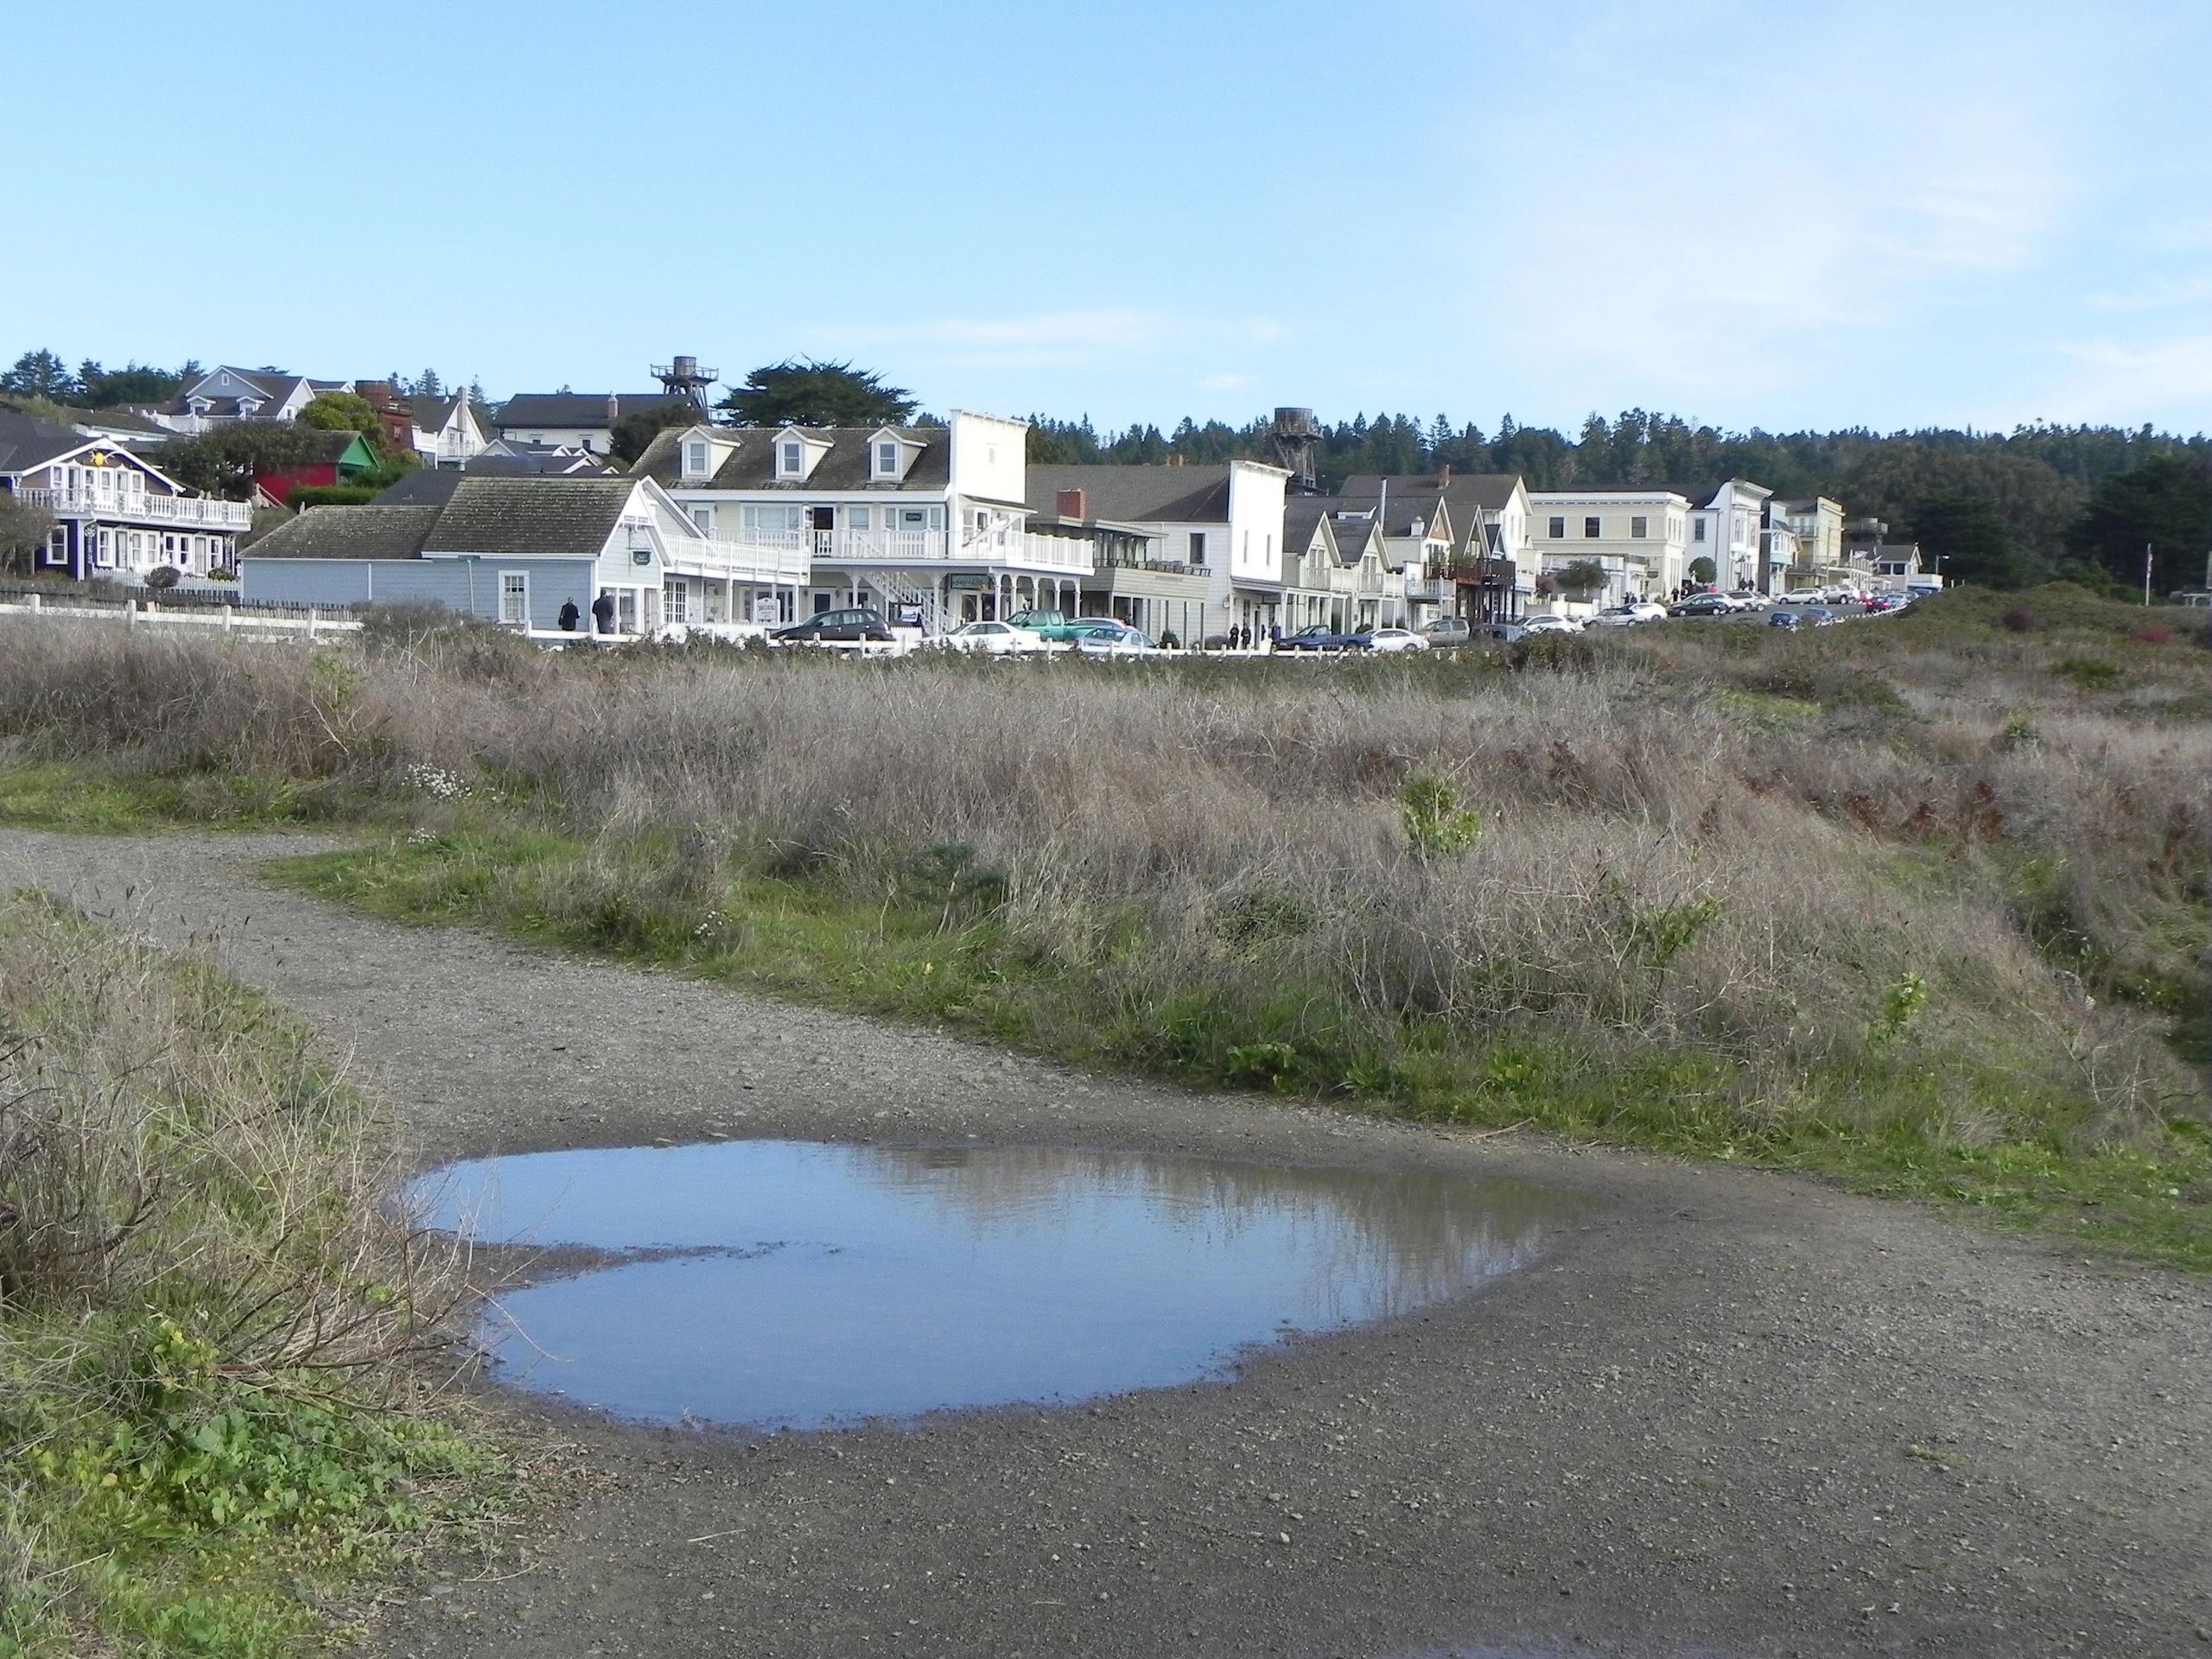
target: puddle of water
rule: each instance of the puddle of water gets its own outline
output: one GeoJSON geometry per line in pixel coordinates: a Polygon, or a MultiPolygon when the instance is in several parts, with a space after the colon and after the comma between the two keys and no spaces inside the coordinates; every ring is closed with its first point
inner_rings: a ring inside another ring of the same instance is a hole
{"type": "Polygon", "coordinates": [[[432,1224],[489,1243],[579,1247],[616,1255],[613,1264],[512,1293],[481,1332],[504,1381],[647,1422],[701,1421],[763,1429],[823,1427],[950,1408],[1068,1402],[1230,1376],[1241,1352],[1294,1334],[1401,1315],[1525,1263],[1558,1225],[1583,1212],[1580,1202],[1520,1185],[1188,1159],[1019,1148],[903,1148],[753,1140],[685,1147],[536,1154],[460,1164],[416,1184],[412,1195],[432,1224]]]}

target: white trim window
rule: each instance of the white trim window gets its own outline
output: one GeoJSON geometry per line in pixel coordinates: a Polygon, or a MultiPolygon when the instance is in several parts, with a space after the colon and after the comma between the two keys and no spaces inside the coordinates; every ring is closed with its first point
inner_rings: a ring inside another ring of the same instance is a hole
{"type": "Polygon", "coordinates": [[[897,442],[886,441],[876,445],[877,474],[879,478],[896,480],[900,474],[900,447],[897,442]]]}
{"type": "Polygon", "coordinates": [[[1593,515],[1585,517],[1583,520],[1583,535],[1585,539],[1600,539],[1602,536],[1602,529],[1600,518],[1593,515]]]}
{"type": "Polygon", "coordinates": [[[1630,536],[1632,539],[1648,539],[1648,517],[1642,515],[1636,515],[1630,517],[1630,536]]]}
{"type": "Polygon", "coordinates": [[[1548,522],[1548,535],[1549,539],[1564,539],[1566,536],[1566,518],[1562,516],[1549,516],[1548,522]]]}
{"type": "Polygon", "coordinates": [[[701,533],[711,537],[714,531],[714,507],[709,505],[693,505],[689,510],[690,519],[701,533]]]}
{"type": "Polygon", "coordinates": [[[663,588],[664,605],[667,620],[673,624],[687,623],[690,620],[690,586],[679,578],[664,581],[663,588]]]}
{"type": "Polygon", "coordinates": [[[684,451],[683,474],[687,479],[699,479],[706,477],[709,469],[710,445],[702,439],[686,442],[684,451]]]}
{"type": "Polygon", "coordinates": [[[792,479],[804,477],[805,471],[804,458],[805,446],[799,441],[783,441],[778,445],[778,473],[779,477],[792,479]]]}
{"type": "Polygon", "coordinates": [[[529,572],[520,570],[504,570],[499,573],[499,605],[498,620],[501,625],[527,626],[530,620],[529,589],[529,572]]]}

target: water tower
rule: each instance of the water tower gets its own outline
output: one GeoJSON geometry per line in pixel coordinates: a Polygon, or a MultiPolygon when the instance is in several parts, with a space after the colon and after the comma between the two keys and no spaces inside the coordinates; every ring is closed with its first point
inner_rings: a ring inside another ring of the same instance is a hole
{"type": "Polygon", "coordinates": [[[1279,407],[1274,410],[1272,434],[1273,445],[1281,464],[1294,474],[1290,487],[1294,493],[1313,493],[1317,491],[1316,460],[1322,435],[1311,409],[1279,407]]]}
{"type": "Polygon", "coordinates": [[[701,368],[696,356],[677,355],[668,366],[653,365],[652,372],[669,393],[683,396],[702,409],[706,405],[706,389],[719,378],[719,371],[701,368]]]}

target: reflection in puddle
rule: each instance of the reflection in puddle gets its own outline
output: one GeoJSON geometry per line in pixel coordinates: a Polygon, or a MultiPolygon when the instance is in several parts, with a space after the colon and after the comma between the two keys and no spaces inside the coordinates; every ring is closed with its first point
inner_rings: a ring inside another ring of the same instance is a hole
{"type": "Polygon", "coordinates": [[[432,1224],[488,1243],[580,1247],[617,1255],[614,1264],[514,1292],[482,1333],[505,1380],[636,1420],[697,1420],[758,1427],[817,1427],[946,1408],[1072,1401],[1227,1376],[1242,1350],[1290,1335],[1402,1314],[1524,1263],[1580,1205],[1535,1188],[1427,1175],[1282,1167],[1200,1160],[1018,1148],[897,1148],[782,1141],[734,1141],[699,1146],[537,1154],[460,1164],[416,1185],[432,1224]]]}

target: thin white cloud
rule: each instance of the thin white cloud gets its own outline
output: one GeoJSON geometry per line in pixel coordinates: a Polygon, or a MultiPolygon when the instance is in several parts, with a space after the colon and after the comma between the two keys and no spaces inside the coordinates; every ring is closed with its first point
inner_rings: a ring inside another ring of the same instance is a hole
{"type": "Polygon", "coordinates": [[[2162,276],[2151,279],[2128,289],[2100,291],[2086,296],[2084,302],[2089,309],[2107,313],[2126,314],[2173,309],[2212,302],[2212,272],[2183,276],[2162,276]]]}
{"type": "Polygon", "coordinates": [[[2042,399],[2053,419],[2084,421],[2112,421],[2130,425],[2148,418],[2202,429],[2212,407],[2212,334],[2197,334],[2137,344],[2106,340],[2067,344],[2058,348],[2073,370],[2042,399]]]}

